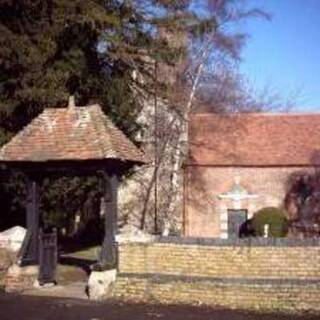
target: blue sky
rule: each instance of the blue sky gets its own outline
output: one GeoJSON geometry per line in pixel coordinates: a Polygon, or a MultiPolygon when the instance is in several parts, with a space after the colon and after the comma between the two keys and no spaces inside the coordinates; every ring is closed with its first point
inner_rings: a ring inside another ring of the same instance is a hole
{"type": "Polygon", "coordinates": [[[247,77],[251,85],[259,90],[267,86],[273,90],[278,92],[285,98],[290,97],[298,93],[295,110],[300,111],[320,111],[320,0],[249,0],[250,7],[257,7],[271,13],[273,16],[271,21],[252,19],[241,26],[250,36],[242,55],[243,60],[240,67],[241,72],[247,77]]]}

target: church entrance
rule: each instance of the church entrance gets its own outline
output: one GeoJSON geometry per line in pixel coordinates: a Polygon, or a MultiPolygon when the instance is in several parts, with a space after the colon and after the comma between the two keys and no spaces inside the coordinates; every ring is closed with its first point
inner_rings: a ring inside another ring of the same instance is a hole
{"type": "Polygon", "coordinates": [[[235,239],[235,238],[239,238],[240,232],[240,228],[243,223],[245,223],[248,217],[248,213],[247,210],[243,209],[228,209],[228,238],[235,239]]]}

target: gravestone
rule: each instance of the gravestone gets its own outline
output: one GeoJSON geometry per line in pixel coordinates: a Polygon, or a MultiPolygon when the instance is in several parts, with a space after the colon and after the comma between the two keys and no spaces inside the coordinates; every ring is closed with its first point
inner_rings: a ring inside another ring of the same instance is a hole
{"type": "Polygon", "coordinates": [[[11,228],[0,233],[0,248],[4,248],[10,251],[12,251],[16,252],[20,250],[22,244],[26,234],[26,229],[20,226],[16,226],[12,228],[11,228]]]}

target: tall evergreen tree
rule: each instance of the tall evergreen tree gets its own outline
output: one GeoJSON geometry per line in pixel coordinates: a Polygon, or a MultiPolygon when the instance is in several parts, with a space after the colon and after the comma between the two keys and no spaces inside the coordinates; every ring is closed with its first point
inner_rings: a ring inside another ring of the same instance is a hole
{"type": "Polygon", "coordinates": [[[44,108],[64,106],[69,94],[75,94],[79,103],[86,104],[93,100],[99,101],[108,113],[112,115],[121,127],[130,134],[134,123],[135,110],[139,110],[140,102],[133,91],[131,74],[134,69],[148,76],[147,59],[143,58],[144,55],[161,60],[168,59],[169,47],[155,35],[158,27],[168,28],[168,19],[164,17],[173,17],[177,11],[183,9],[182,1],[158,1],[76,0],[72,1],[64,0],[5,0],[0,2],[0,99],[1,127],[6,130],[16,131],[44,108]],[[125,119],[124,124],[120,119],[125,119]]]}

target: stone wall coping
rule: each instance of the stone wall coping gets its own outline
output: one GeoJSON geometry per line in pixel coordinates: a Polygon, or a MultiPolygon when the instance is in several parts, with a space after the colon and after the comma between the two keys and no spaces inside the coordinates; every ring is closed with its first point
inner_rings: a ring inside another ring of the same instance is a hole
{"type": "Polygon", "coordinates": [[[127,234],[118,234],[120,235],[116,235],[116,242],[119,243],[152,243],[156,241],[157,237],[157,236],[146,234],[139,235],[133,234],[125,235],[127,234]]]}
{"type": "MultiPolygon", "coordinates": [[[[146,241],[136,241],[132,239],[134,241],[125,241],[126,244],[138,244],[142,245],[155,244],[164,244],[187,245],[216,246],[219,247],[320,247],[320,238],[293,239],[283,238],[264,238],[256,237],[240,239],[232,239],[210,238],[181,237],[177,236],[169,236],[165,237],[161,236],[154,236],[146,241]]],[[[120,245],[125,242],[119,242],[120,245]]]]}

